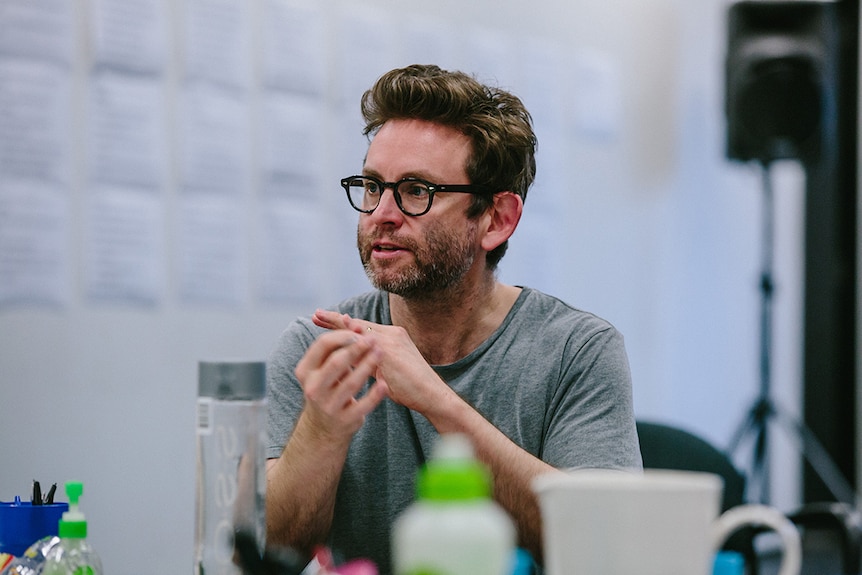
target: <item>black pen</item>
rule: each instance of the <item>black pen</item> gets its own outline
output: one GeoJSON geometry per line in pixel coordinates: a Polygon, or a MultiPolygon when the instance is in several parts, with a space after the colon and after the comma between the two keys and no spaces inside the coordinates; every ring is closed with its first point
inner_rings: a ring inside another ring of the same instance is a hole
{"type": "Polygon", "coordinates": [[[49,505],[54,503],[54,499],[55,493],[57,488],[57,484],[53,483],[47,494],[44,499],[44,503],[49,505]]]}
{"type": "Polygon", "coordinates": [[[31,504],[35,506],[42,505],[43,501],[42,500],[41,485],[37,480],[33,480],[33,489],[32,493],[31,504]]]}

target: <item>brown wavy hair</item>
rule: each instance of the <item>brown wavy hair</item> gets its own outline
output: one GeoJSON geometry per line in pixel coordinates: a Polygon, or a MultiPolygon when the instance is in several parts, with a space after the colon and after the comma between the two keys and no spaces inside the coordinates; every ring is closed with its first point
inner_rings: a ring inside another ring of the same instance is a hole
{"type": "MultiPolygon", "coordinates": [[[[472,153],[466,168],[470,183],[485,186],[494,191],[512,191],[524,199],[535,178],[536,168],[535,157],[537,142],[530,115],[519,98],[504,90],[485,85],[463,72],[443,70],[436,65],[412,65],[407,67],[393,70],[380,77],[371,89],[364,93],[361,100],[361,111],[366,124],[363,133],[369,137],[373,136],[386,121],[393,119],[421,119],[453,127],[469,137],[472,143],[472,153]]],[[[490,195],[473,195],[473,202],[467,217],[477,217],[491,205],[492,199],[490,195]]],[[[493,270],[506,252],[508,241],[487,254],[487,263],[493,270]]]]}

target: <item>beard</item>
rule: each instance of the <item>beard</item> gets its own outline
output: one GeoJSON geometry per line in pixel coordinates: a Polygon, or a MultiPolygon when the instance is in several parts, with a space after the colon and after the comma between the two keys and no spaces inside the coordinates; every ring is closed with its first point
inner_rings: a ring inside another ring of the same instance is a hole
{"type": "Polygon", "coordinates": [[[388,238],[411,252],[415,261],[406,266],[400,263],[390,265],[372,261],[372,256],[374,238],[372,234],[364,235],[357,229],[357,244],[361,260],[367,276],[375,288],[406,298],[425,297],[443,291],[458,285],[475,260],[474,247],[477,226],[472,222],[468,222],[467,233],[459,235],[456,231],[433,228],[425,233],[422,244],[412,239],[393,235],[388,238]]]}

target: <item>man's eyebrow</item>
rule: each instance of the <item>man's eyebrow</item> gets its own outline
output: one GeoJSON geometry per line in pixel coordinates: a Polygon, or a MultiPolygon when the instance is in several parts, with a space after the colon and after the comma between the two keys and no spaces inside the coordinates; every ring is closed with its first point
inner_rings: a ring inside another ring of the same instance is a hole
{"type": "MultiPolygon", "coordinates": [[[[421,170],[419,171],[410,171],[403,174],[401,176],[398,180],[406,178],[413,178],[422,180],[427,182],[434,183],[439,179],[421,170]]],[[[362,175],[373,177],[381,181],[385,181],[381,174],[375,170],[363,167],[362,175]]]]}

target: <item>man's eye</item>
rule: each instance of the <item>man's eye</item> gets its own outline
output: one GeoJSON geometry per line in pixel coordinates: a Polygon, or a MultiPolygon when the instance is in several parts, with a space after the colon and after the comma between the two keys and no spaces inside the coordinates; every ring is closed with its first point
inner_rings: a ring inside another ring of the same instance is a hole
{"type": "Polygon", "coordinates": [[[376,183],[372,182],[366,182],[364,188],[365,186],[365,193],[368,194],[375,194],[379,193],[379,187],[376,183]]]}
{"type": "Polygon", "coordinates": [[[422,184],[414,183],[408,186],[404,186],[408,189],[403,193],[405,193],[413,197],[422,198],[427,197],[429,192],[427,186],[422,184]]]}

